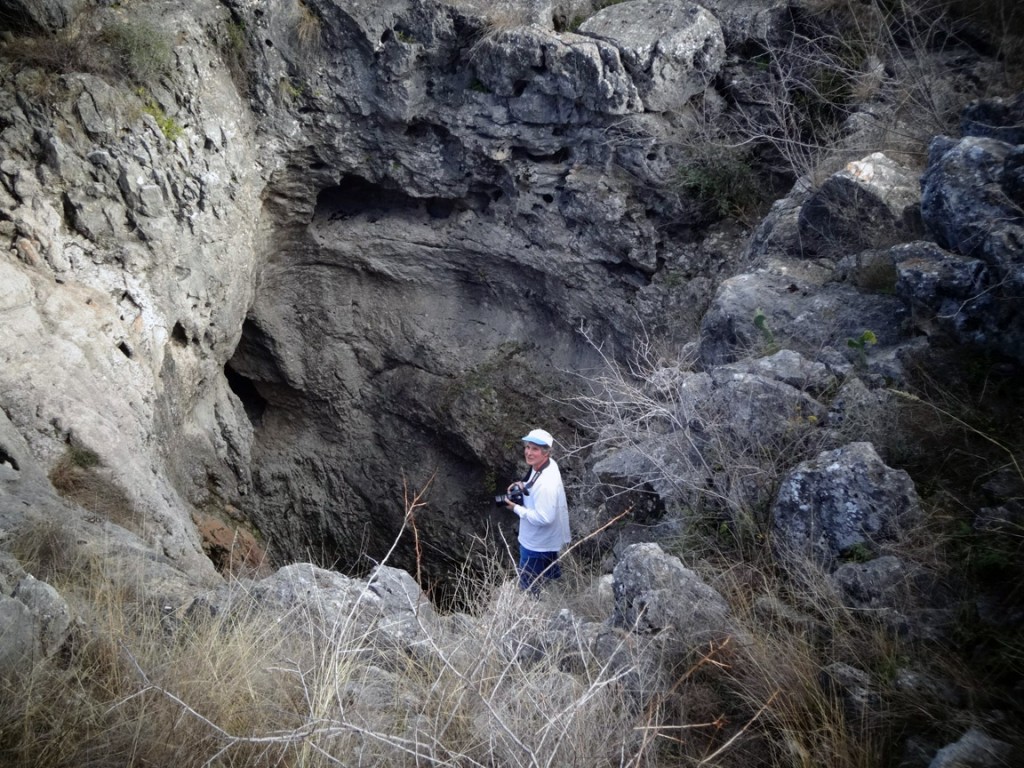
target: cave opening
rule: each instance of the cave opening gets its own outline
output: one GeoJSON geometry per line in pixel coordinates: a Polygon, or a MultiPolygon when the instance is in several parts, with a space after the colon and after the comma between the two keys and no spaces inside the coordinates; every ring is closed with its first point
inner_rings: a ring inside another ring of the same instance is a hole
{"type": "Polygon", "coordinates": [[[231,391],[239,398],[250,422],[255,426],[259,425],[267,408],[268,402],[260,393],[255,383],[250,379],[234,369],[230,361],[224,365],[224,373],[231,391]]]}

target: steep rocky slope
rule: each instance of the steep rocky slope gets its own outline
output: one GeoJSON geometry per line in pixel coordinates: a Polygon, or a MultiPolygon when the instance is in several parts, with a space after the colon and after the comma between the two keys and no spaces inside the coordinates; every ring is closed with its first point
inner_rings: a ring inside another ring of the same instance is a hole
{"type": "MultiPolygon", "coordinates": [[[[618,567],[610,624],[677,640],[690,618],[673,612],[671,594],[683,584],[708,605],[716,633],[724,630],[720,598],[648,544],[624,554],[630,542],[679,536],[699,509],[736,540],[766,534],[822,557],[836,591],[856,610],[877,610],[897,633],[942,640],[953,630],[948,608],[907,593],[906,584],[946,599],[921,562],[901,556],[905,530],[921,520],[918,492],[892,464],[919,464],[892,403],[922,369],[957,386],[970,360],[1011,393],[1021,364],[1021,100],[1010,98],[962,107],[1011,69],[984,35],[917,16],[895,31],[943,30],[920,45],[851,54],[839,16],[812,3],[672,3],[641,0],[611,6],[306,0],[110,4],[11,1],[0,4],[5,32],[0,70],[0,529],[3,611],[27,625],[49,591],[25,584],[24,530],[52,523],[103,559],[143,563],[144,598],[170,613],[221,581],[218,568],[258,560],[255,530],[275,566],[308,560],[347,572],[364,572],[389,551],[415,492],[429,489],[415,521],[426,555],[404,536],[390,560],[439,586],[500,523],[488,495],[515,471],[518,436],[533,423],[549,426],[567,447],[590,446],[566,458],[581,536],[630,508],[633,518],[589,543],[618,567]],[[572,396],[606,386],[607,363],[641,363],[635,388],[660,415],[600,407],[595,425],[572,408],[572,396]],[[833,152],[803,152],[825,135],[833,152]],[[823,69],[800,69],[812,57],[826,57],[823,69]],[[802,112],[785,113],[787,88],[802,112]]],[[[1019,525],[1019,476],[985,470],[984,491],[970,498],[968,516],[975,527],[1019,525]]],[[[973,605],[1000,631],[1019,623],[1012,600],[993,590],[973,605]]],[[[398,646],[420,596],[404,576],[387,571],[400,593],[398,646]]],[[[64,625],[23,642],[59,647],[64,625]]],[[[316,572],[350,597],[369,587],[316,572]]],[[[292,568],[259,587],[269,593],[304,570],[292,568]]],[[[223,590],[197,601],[225,611],[223,590]]],[[[578,623],[597,645],[607,629],[578,623]]]]}

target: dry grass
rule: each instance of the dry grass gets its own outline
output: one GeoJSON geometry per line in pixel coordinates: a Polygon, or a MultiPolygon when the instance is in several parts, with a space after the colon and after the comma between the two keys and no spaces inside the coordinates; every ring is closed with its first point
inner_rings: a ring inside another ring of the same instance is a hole
{"type": "Polygon", "coordinates": [[[142,86],[149,86],[171,72],[174,66],[173,37],[165,31],[140,19],[122,20],[109,14],[86,13],[68,28],[53,35],[14,37],[0,46],[0,57],[21,65],[59,74],[89,72],[114,81],[130,81],[142,86]]]}
{"type": "Polygon", "coordinates": [[[51,482],[60,495],[101,517],[136,533],[142,533],[143,521],[134,504],[123,489],[113,480],[95,452],[80,446],[71,445],[55,463],[49,474],[51,482]]]}

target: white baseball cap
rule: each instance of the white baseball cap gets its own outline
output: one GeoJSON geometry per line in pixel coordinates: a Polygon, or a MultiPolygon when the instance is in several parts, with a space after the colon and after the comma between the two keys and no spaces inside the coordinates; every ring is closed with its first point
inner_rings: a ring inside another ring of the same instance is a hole
{"type": "Polygon", "coordinates": [[[550,448],[553,444],[553,436],[548,432],[541,429],[534,429],[521,439],[523,441],[550,448]]]}

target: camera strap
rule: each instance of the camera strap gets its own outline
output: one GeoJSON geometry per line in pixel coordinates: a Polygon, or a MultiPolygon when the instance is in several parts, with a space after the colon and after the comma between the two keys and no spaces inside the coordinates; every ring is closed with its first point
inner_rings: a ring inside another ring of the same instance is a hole
{"type": "Polygon", "coordinates": [[[527,491],[532,487],[539,477],[540,473],[547,467],[550,462],[550,458],[534,473],[533,467],[528,467],[527,471],[523,478],[522,482],[524,483],[524,490],[527,491]],[[533,474],[532,479],[531,474],[533,474]]]}

